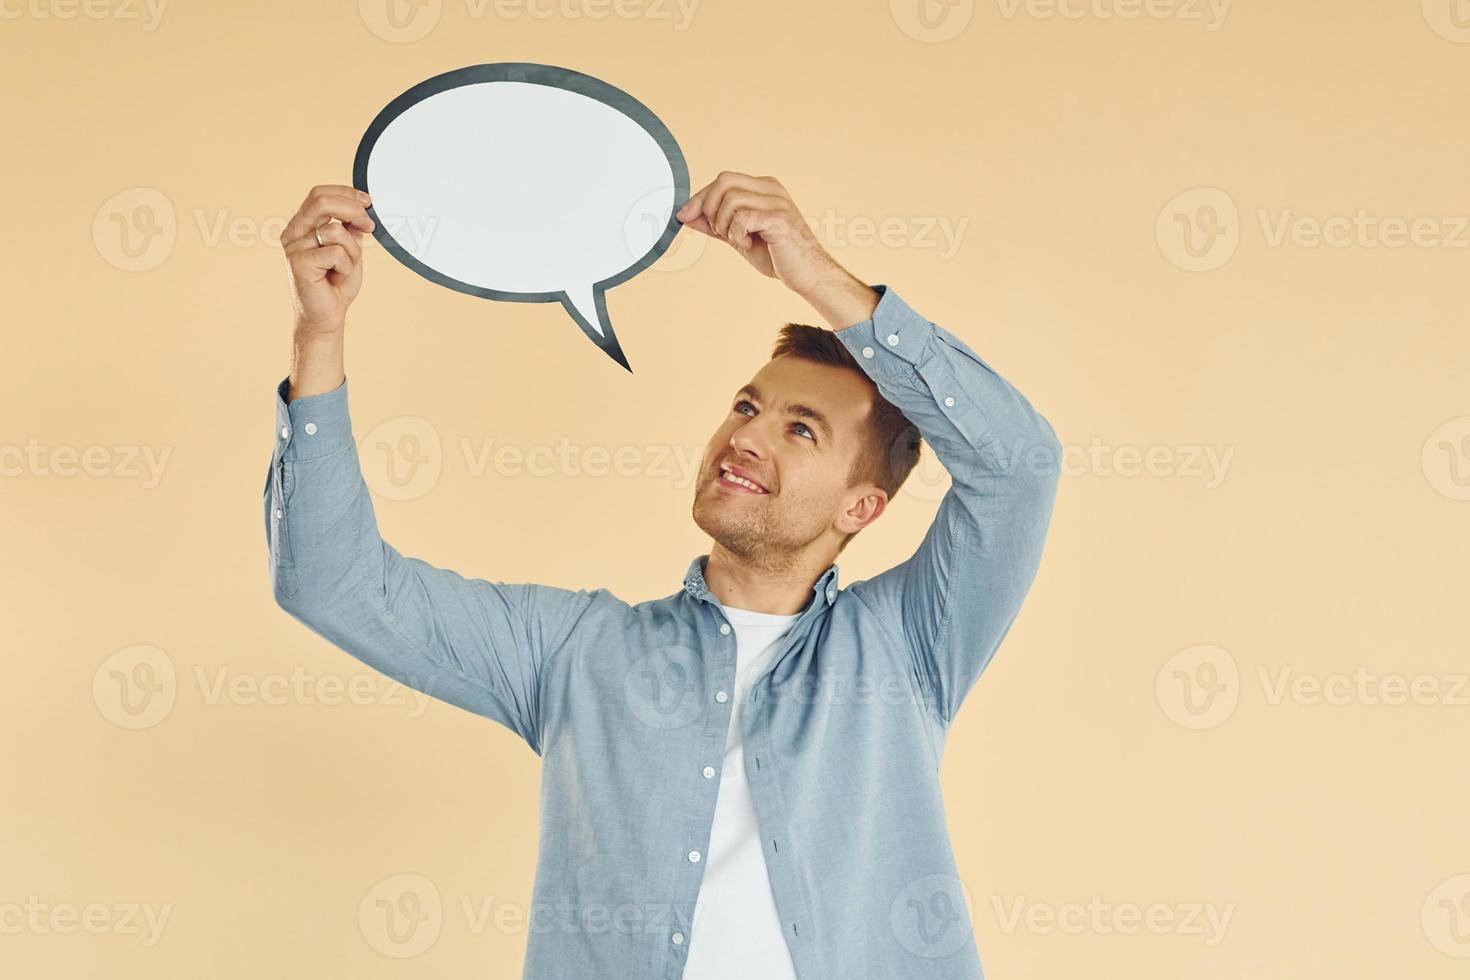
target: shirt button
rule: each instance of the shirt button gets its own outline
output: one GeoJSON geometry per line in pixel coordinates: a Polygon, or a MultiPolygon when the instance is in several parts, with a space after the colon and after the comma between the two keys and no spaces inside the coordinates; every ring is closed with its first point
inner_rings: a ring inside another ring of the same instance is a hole
{"type": "Polygon", "coordinates": [[[701,856],[700,852],[697,850],[691,850],[688,854],[688,860],[692,863],[696,863],[700,860],[701,856]]]}
{"type": "Polygon", "coordinates": [[[725,624],[721,624],[719,630],[722,635],[728,635],[731,631],[731,626],[727,623],[723,623],[725,624]]]}
{"type": "Polygon", "coordinates": [[[287,439],[289,434],[289,428],[283,425],[280,431],[280,437],[283,439],[287,439]]]}
{"type": "Polygon", "coordinates": [[[714,767],[706,766],[702,770],[702,774],[704,778],[709,779],[713,777],[715,773],[714,767]]]}
{"type": "Polygon", "coordinates": [[[274,512],[274,517],[278,520],[282,518],[283,514],[282,510],[278,508],[274,512]]]}
{"type": "Polygon", "coordinates": [[[685,937],[682,932],[674,932],[671,937],[672,943],[676,945],[682,945],[685,937]]]}
{"type": "Polygon", "coordinates": [[[953,407],[955,403],[955,399],[952,397],[947,397],[943,400],[946,407],[953,407]]]}
{"type": "Polygon", "coordinates": [[[826,598],[830,601],[835,598],[835,590],[829,587],[826,592],[826,598]]]}
{"type": "Polygon", "coordinates": [[[886,341],[890,346],[897,346],[899,339],[896,334],[891,334],[887,336],[886,341]]]}
{"type": "Polygon", "coordinates": [[[872,347],[866,346],[862,348],[862,353],[865,358],[871,358],[875,355],[872,347]]]}
{"type": "Polygon", "coordinates": [[[317,425],[313,422],[308,422],[304,427],[305,432],[309,435],[314,435],[317,431],[317,425]]]}
{"type": "Polygon", "coordinates": [[[726,691],[720,689],[715,696],[717,701],[724,704],[728,699],[728,695],[726,691]]]}

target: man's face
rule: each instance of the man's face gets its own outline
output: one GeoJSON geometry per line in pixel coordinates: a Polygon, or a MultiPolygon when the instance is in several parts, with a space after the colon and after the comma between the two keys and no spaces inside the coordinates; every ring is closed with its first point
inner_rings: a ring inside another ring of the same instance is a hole
{"type": "MultiPolygon", "coordinates": [[[[769,360],[744,387],[730,398],[725,418],[707,445],[692,507],[695,523],[732,554],[764,564],[783,565],[807,547],[835,547],[847,533],[857,530],[848,512],[866,496],[884,492],[874,485],[848,486],[847,478],[855,460],[866,445],[868,417],[873,407],[873,392],[867,380],[853,370],[786,355],[769,360]],[[722,475],[722,466],[733,465],[737,472],[764,488],[764,493],[733,484],[722,475]],[[814,544],[829,534],[829,542],[814,544]]],[[[870,501],[859,513],[858,525],[882,511],[870,501]]]]}

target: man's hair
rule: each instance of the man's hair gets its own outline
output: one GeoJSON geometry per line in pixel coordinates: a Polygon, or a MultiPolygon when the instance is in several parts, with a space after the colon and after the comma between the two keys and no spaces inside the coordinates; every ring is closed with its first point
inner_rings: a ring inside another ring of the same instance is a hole
{"type": "Polygon", "coordinates": [[[920,432],[897,407],[881,396],[876,386],[833,331],[805,324],[787,323],[780,331],[772,349],[771,359],[788,354],[808,361],[851,369],[864,379],[872,390],[874,402],[867,429],[867,444],[854,461],[847,478],[848,486],[869,482],[881,487],[891,500],[918,462],[922,443],[920,432]]]}

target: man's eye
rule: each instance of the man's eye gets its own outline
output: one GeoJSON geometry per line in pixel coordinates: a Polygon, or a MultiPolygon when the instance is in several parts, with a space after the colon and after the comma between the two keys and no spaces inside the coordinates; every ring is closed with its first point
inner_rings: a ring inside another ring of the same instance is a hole
{"type": "MultiPolygon", "coordinates": [[[[795,423],[793,429],[804,431],[807,438],[814,442],[816,441],[815,433],[807,426],[803,423],[795,423]]],[[[754,409],[753,404],[746,400],[739,400],[734,404],[734,409],[742,414],[747,414],[742,411],[742,406],[748,406],[754,409]]]]}

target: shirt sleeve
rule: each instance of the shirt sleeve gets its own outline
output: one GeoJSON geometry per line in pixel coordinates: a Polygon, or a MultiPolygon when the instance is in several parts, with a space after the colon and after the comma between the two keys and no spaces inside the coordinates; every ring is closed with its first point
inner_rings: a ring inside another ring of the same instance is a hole
{"type": "Polygon", "coordinates": [[[891,569],[851,587],[888,621],[900,624],[905,646],[935,714],[946,727],[1010,629],[1037,571],[1059,481],[1061,448],[1053,428],[1026,399],[959,338],[918,314],[889,287],[874,285],[881,298],[871,318],[835,332],[882,394],[916,426],[953,481],[915,554],[891,569]]]}
{"type": "Polygon", "coordinates": [[[346,381],[334,391],[286,402],[287,380],[276,391],[275,444],[264,494],[265,521],[274,598],[282,608],[317,634],[371,667],[413,689],[498,722],[521,736],[538,755],[543,744],[543,666],[571,641],[597,593],[532,584],[511,584],[474,579],[402,555],[381,538],[351,432],[346,381]]]}

